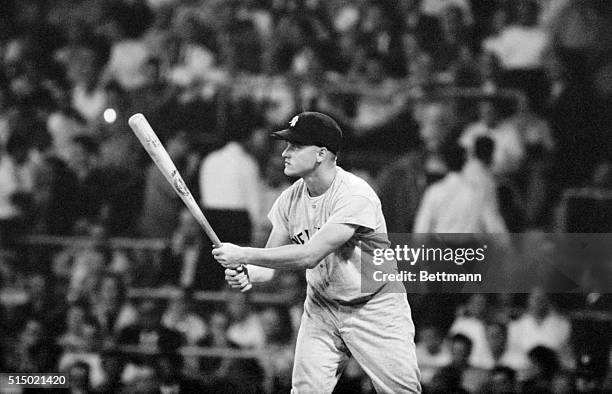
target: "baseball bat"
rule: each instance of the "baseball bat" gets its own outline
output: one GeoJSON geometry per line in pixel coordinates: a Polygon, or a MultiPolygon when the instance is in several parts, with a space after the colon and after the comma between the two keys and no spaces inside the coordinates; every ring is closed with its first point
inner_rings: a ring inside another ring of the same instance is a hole
{"type": "MultiPolygon", "coordinates": [[[[165,178],[172,186],[174,190],[203,229],[215,247],[221,246],[221,242],[190,192],[172,160],[151,126],[143,114],[138,113],[131,116],[128,121],[130,127],[165,178]]],[[[247,291],[253,286],[249,283],[242,291],[247,291]]],[[[242,271],[241,266],[237,270],[242,271]]]]}

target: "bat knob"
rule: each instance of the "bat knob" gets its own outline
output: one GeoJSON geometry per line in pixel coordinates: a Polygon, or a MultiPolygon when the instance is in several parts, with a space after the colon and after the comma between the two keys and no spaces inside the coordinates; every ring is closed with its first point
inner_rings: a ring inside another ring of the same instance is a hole
{"type": "MultiPolygon", "coordinates": [[[[248,279],[249,278],[248,273],[248,269],[243,264],[236,268],[237,272],[245,272],[245,273],[248,279]]],[[[252,289],[252,285],[249,280],[249,282],[242,288],[241,287],[241,292],[246,292],[252,289]]]]}

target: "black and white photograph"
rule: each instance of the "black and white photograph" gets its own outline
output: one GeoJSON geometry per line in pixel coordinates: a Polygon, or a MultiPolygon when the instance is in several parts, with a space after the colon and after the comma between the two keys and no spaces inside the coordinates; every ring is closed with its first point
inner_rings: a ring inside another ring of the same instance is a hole
{"type": "Polygon", "coordinates": [[[0,0],[0,394],[56,393],[87,394],[252,394],[545,394],[612,393],[612,0],[0,0]]]}

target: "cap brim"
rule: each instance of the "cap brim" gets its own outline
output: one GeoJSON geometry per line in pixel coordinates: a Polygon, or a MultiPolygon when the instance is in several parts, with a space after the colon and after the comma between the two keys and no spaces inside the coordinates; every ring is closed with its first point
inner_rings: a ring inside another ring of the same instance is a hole
{"type": "Polygon", "coordinates": [[[293,129],[286,129],[282,130],[271,133],[271,137],[280,140],[288,141],[289,142],[301,143],[305,143],[308,141],[306,141],[302,138],[300,138],[300,134],[295,132],[293,129]]]}

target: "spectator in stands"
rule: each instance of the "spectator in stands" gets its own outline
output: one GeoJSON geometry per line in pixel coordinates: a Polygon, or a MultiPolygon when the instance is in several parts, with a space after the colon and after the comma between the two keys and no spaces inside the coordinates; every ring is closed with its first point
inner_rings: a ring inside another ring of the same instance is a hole
{"type": "Polygon", "coordinates": [[[512,394],[517,392],[517,383],[516,372],[511,368],[503,366],[497,366],[490,371],[488,378],[484,385],[479,389],[478,393],[485,394],[512,394]]]}
{"type": "Polygon", "coordinates": [[[111,394],[121,392],[122,388],[121,376],[124,370],[125,364],[125,356],[118,350],[111,347],[102,350],[100,355],[103,374],[103,380],[96,388],[96,392],[102,394],[111,394]]]}
{"type": "Polygon", "coordinates": [[[430,186],[425,192],[416,215],[413,233],[508,233],[503,219],[498,209],[495,181],[490,170],[493,147],[493,142],[489,138],[476,140],[475,156],[464,165],[465,154],[462,148],[456,145],[448,145],[443,152],[445,164],[449,171],[444,179],[430,186]]]}
{"type": "Polygon", "coordinates": [[[430,384],[434,375],[438,369],[447,365],[450,363],[450,353],[444,340],[444,336],[440,328],[432,325],[422,327],[418,331],[418,339],[416,343],[416,353],[421,373],[421,378],[422,382],[426,387],[430,384]]]}
{"type": "MultiPolygon", "coordinates": [[[[469,361],[473,347],[472,341],[466,336],[462,334],[455,334],[450,338],[451,348],[451,362],[446,368],[452,367],[459,373],[460,379],[460,385],[469,392],[473,392],[482,385],[486,378],[486,371],[472,366],[469,361]]],[[[433,382],[436,382],[436,377],[434,375],[433,382]]]]}
{"type": "Polygon", "coordinates": [[[204,238],[201,227],[190,212],[186,209],[181,209],[179,216],[179,222],[171,238],[171,246],[162,261],[161,276],[160,280],[162,284],[169,284],[187,289],[206,290],[218,290],[224,287],[223,273],[211,262],[208,251],[210,240],[204,238]]]}
{"type": "Polygon", "coordinates": [[[155,366],[156,376],[160,393],[199,393],[208,392],[209,389],[201,381],[187,377],[181,371],[183,363],[182,357],[179,354],[167,353],[159,355],[156,359],[155,366]]]}
{"type": "Polygon", "coordinates": [[[437,394],[444,394],[448,393],[453,394],[466,394],[470,392],[463,388],[462,379],[462,374],[461,370],[454,366],[449,365],[440,369],[433,377],[431,382],[427,390],[428,393],[437,394]]]}
{"type": "Polygon", "coordinates": [[[553,394],[552,387],[552,383],[555,376],[560,371],[560,363],[556,352],[548,347],[542,346],[536,346],[529,351],[527,355],[529,362],[528,372],[530,377],[522,383],[521,393],[540,393],[544,394],[549,393],[553,394]]]}
{"type": "Polygon", "coordinates": [[[493,171],[495,175],[499,177],[512,176],[517,172],[521,165],[525,155],[525,149],[523,141],[519,132],[515,125],[501,119],[501,101],[494,99],[485,99],[479,103],[479,117],[478,121],[467,126],[463,132],[459,140],[460,144],[465,148],[470,156],[474,154],[475,144],[476,139],[480,136],[487,136],[494,140],[495,148],[493,155],[493,171]]]}
{"type": "Polygon", "coordinates": [[[524,214],[527,225],[541,225],[550,214],[546,208],[550,192],[549,180],[555,146],[550,127],[547,121],[534,111],[533,105],[527,97],[523,97],[518,100],[517,112],[509,119],[509,123],[514,123],[522,138],[525,148],[525,160],[520,171],[519,187],[521,198],[525,205],[524,214]]]}
{"type": "MultiPolygon", "coordinates": [[[[57,333],[62,324],[63,315],[65,314],[65,307],[62,303],[58,303],[53,294],[53,290],[51,284],[52,278],[42,273],[33,273],[27,279],[26,288],[28,300],[24,307],[23,317],[29,319],[34,319],[40,322],[49,333],[57,333]]],[[[18,323],[25,323],[24,320],[18,323]]]]}
{"type": "Polygon", "coordinates": [[[48,156],[43,158],[41,163],[37,167],[34,173],[34,185],[31,196],[31,206],[28,221],[30,233],[57,235],[70,235],[77,220],[77,207],[80,203],[81,196],[76,195],[78,183],[75,173],[58,157],[48,156]]]}
{"type": "Polygon", "coordinates": [[[106,61],[105,57],[100,51],[93,48],[81,47],[74,55],[72,59],[69,63],[68,76],[73,86],[71,97],[72,107],[89,123],[93,123],[97,121],[106,107],[106,93],[100,80],[102,71],[106,61]]]}
{"type": "Polygon", "coordinates": [[[538,23],[539,6],[535,0],[522,0],[514,3],[516,16],[515,22],[504,28],[497,38],[486,41],[487,46],[484,50],[496,56],[499,60],[504,71],[503,85],[507,87],[518,88],[528,95],[536,104],[537,108],[541,108],[548,88],[543,69],[543,54],[549,40],[548,34],[538,23]]]}
{"type": "Polygon", "coordinates": [[[101,384],[103,380],[103,370],[100,356],[98,352],[101,344],[99,328],[96,326],[88,312],[85,304],[75,304],[68,310],[67,317],[67,325],[65,333],[58,340],[58,344],[64,349],[58,363],[58,370],[63,371],[69,369],[71,365],[78,362],[87,365],[89,383],[92,387],[101,384]]]}
{"type": "Polygon", "coordinates": [[[448,170],[440,156],[440,150],[450,136],[453,120],[453,114],[449,106],[439,102],[425,102],[415,116],[420,124],[419,132],[422,143],[397,160],[381,170],[377,180],[378,188],[384,215],[387,219],[387,228],[390,233],[412,232],[416,213],[426,187],[437,180],[442,179],[448,170]]]}
{"type": "Polygon", "coordinates": [[[184,342],[183,336],[177,331],[164,327],[161,323],[161,314],[158,307],[154,301],[150,300],[143,300],[138,307],[138,320],[133,324],[122,329],[118,335],[118,344],[133,345],[139,346],[146,350],[156,352],[172,352],[177,350],[180,345],[184,342]]]}
{"type": "Polygon", "coordinates": [[[94,321],[88,310],[88,305],[83,303],[73,303],[68,309],[66,314],[65,331],[58,337],[58,344],[63,347],[66,351],[85,351],[91,346],[88,342],[91,338],[90,332],[97,329],[94,325],[94,321]]]}
{"type": "Polygon", "coordinates": [[[194,312],[193,302],[190,294],[185,291],[179,291],[170,302],[166,310],[162,316],[162,324],[166,327],[174,330],[182,334],[186,341],[186,345],[196,345],[202,341],[207,334],[207,327],[205,322],[199,315],[194,312]]]}
{"type": "Polygon", "coordinates": [[[6,358],[5,364],[11,372],[24,373],[46,373],[56,370],[57,360],[59,354],[59,350],[55,345],[48,335],[46,327],[38,320],[30,318],[26,323],[12,349],[8,352],[4,354],[6,358]]]}
{"type": "Polygon", "coordinates": [[[435,47],[431,54],[436,71],[443,72],[448,72],[456,64],[460,61],[462,56],[465,57],[465,53],[471,54],[473,50],[473,40],[470,29],[465,23],[462,9],[458,6],[454,5],[448,5],[442,12],[439,18],[440,23],[441,39],[435,47]]]}
{"type": "Polygon", "coordinates": [[[486,327],[487,299],[486,295],[477,293],[470,296],[466,305],[458,308],[458,315],[449,330],[449,335],[461,334],[469,338],[471,342],[471,348],[469,362],[471,366],[479,368],[488,369],[492,367],[489,357],[487,344],[486,327]]]}
{"type": "Polygon", "coordinates": [[[254,158],[245,148],[245,141],[249,138],[254,126],[253,109],[246,107],[240,117],[228,125],[228,140],[225,146],[204,158],[201,164],[199,185],[202,205],[206,211],[207,218],[219,236],[222,240],[239,244],[247,244],[251,242],[253,221],[257,216],[260,204],[261,186],[259,166],[254,158]]]}
{"type": "Polygon", "coordinates": [[[226,300],[226,307],[230,321],[227,331],[227,337],[230,342],[242,348],[249,348],[262,349],[265,344],[265,333],[259,315],[252,310],[252,306],[246,293],[232,292],[227,291],[226,300]]]}
{"type": "MultiPolygon", "coordinates": [[[[173,230],[177,228],[179,213],[183,207],[182,202],[156,165],[151,162],[146,171],[144,197],[139,227],[140,236],[152,238],[170,238],[173,230]]],[[[196,169],[189,165],[188,159],[191,149],[191,142],[186,132],[178,132],[165,143],[166,150],[183,178],[188,184],[195,175],[196,169]]]]}
{"type": "Polygon", "coordinates": [[[124,328],[134,323],[137,318],[137,311],[127,299],[127,291],[122,277],[113,273],[107,272],[102,276],[97,293],[92,301],[91,311],[95,322],[100,328],[101,337],[106,341],[110,341],[124,328]]]}
{"type": "Polygon", "coordinates": [[[259,313],[262,327],[265,334],[265,348],[267,352],[265,356],[261,357],[259,361],[265,374],[264,386],[267,392],[286,392],[291,390],[291,379],[295,345],[293,332],[291,324],[291,318],[287,309],[282,306],[275,307],[271,306],[266,308],[259,313]]]}
{"type": "Polygon", "coordinates": [[[509,324],[508,331],[508,351],[512,360],[512,366],[516,369],[524,369],[528,364],[528,355],[530,350],[537,346],[544,346],[559,354],[562,365],[570,368],[573,363],[569,342],[570,338],[570,322],[563,316],[557,312],[549,297],[542,288],[536,287],[530,293],[526,312],[517,320],[509,324]]]}
{"type": "Polygon", "coordinates": [[[79,197],[75,210],[78,218],[83,222],[94,222],[100,218],[106,186],[104,174],[98,163],[98,145],[92,137],[85,135],[77,135],[71,139],[69,146],[69,153],[67,163],[70,170],[73,171],[77,178],[77,184],[75,192],[79,197]]]}
{"type": "Polygon", "coordinates": [[[90,382],[90,367],[86,362],[77,361],[71,365],[66,370],[69,376],[69,384],[70,386],[68,392],[71,394],[86,394],[92,392],[92,386],[90,382]]]}
{"type": "Polygon", "coordinates": [[[23,227],[24,213],[24,198],[29,191],[28,185],[20,173],[20,167],[27,158],[27,141],[23,135],[13,133],[10,137],[5,146],[0,152],[0,243],[5,245],[19,233],[19,229],[23,227]]]}
{"type": "Polygon", "coordinates": [[[511,360],[508,351],[508,338],[507,327],[505,324],[497,322],[491,322],[487,324],[486,329],[487,351],[489,355],[490,364],[489,364],[488,369],[503,366],[507,367],[511,365],[511,360]]]}
{"type": "Polygon", "coordinates": [[[97,286],[102,275],[109,263],[111,255],[109,247],[106,229],[102,226],[98,225],[92,225],[86,228],[87,233],[91,238],[91,243],[78,245],[72,248],[68,248],[60,252],[53,258],[54,272],[70,282],[67,297],[69,301],[83,300],[88,302],[94,299],[97,286]]]}

